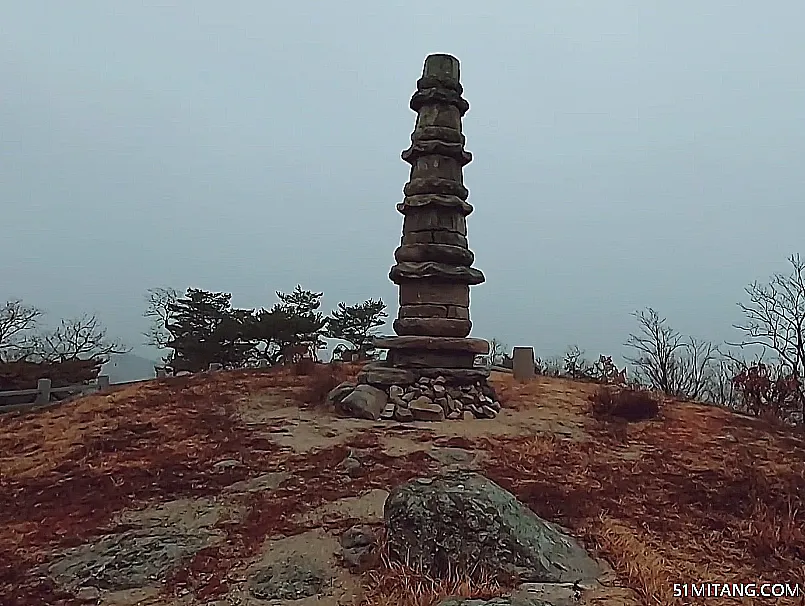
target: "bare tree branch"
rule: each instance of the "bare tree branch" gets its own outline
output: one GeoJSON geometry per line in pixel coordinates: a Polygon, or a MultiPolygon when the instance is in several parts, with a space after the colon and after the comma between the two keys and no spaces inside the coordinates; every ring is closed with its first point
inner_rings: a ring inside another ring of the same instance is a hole
{"type": "Polygon", "coordinates": [[[147,339],[146,344],[155,346],[160,349],[166,349],[168,343],[172,337],[167,328],[170,317],[170,306],[176,302],[180,295],[178,291],[172,288],[158,287],[149,289],[146,294],[147,308],[143,315],[151,320],[151,326],[143,334],[147,339]]]}
{"type": "Polygon", "coordinates": [[[70,360],[95,358],[107,361],[110,355],[127,353],[131,350],[118,341],[108,338],[106,329],[94,315],[86,314],[77,318],[62,320],[54,330],[31,337],[31,355],[48,362],[62,362],[70,360]]]}
{"type": "MultiPolygon", "coordinates": [[[[776,360],[778,366],[782,366],[802,381],[805,377],[805,263],[797,253],[788,258],[791,268],[790,274],[774,274],[766,285],[755,281],[745,289],[749,299],[749,303],[738,303],[745,317],[745,322],[734,326],[743,333],[743,338],[737,345],[741,347],[752,346],[761,346],[764,352],[771,351],[776,360]]],[[[805,394],[800,389],[799,398],[805,412],[805,394]]]]}
{"type": "Polygon", "coordinates": [[[6,301],[4,306],[0,308],[0,361],[13,357],[24,357],[28,333],[34,329],[43,312],[37,308],[26,305],[19,299],[6,301]]]}
{"type": "Polygon", "coordinates": [[[654,388],[662,391],[670,396],[688,399],[699,399],[704,395],[711,371],[719,353],[719,348],[713,343],[692,338],[684,339],[682,335],[667,324],[666,318],[661,318],[653,308],[632,314],[638,319],[639,333],[630,335],[625,345],[636,352],[635,356],[626,358],[635,368],[639,379],[654,388]]]}

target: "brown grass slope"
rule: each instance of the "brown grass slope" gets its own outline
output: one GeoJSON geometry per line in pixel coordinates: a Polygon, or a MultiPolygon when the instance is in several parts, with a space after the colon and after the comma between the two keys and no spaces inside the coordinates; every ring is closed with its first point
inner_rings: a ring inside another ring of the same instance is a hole
{"type": "MultiPolygon", "coordinates": [[[[337,426],[328,411],[314,408],[332,386],[357,372],[356,366],[319,366],[298,370],[242,371],[161,380],[127,387],[106,395],[92,395],[49,411],[0,416],[0,593],[9,605],[82,604],[33,572],[57,548],[76,545],[113,529],[122,511],[161,501],[219,495],[232,484],[269,472],[288,471],[292,476],[276,490],[249,494],[241,521],[222,525],[228,540],[199,553],[170,579],[160,603],[169,604],[182,592],[202,604],[230,592],[230,571],[251,561],[270,536],[292,536],[318,526],[335,533],[360,520],[347,515],[319,518],[303,515],[321,506],[374,489],[390,489],[400,482],[439,469],[427,448],[450,445],[482,452],[483,473],[509,490],[540,515],[564,525],[612,565],[618,581],[646,604],[672,604],[671,585],[683,582],[805,581],[805,447],[801,435],[713,407],[666,401],[658,418],[622,426],[593,419],[588,398],[597,386],[552,378],[538,378],[529,384],[517,384],[504,374],[492,378],[504,404],[503,420],[418,424],[412,432],[356,420],[352,430],[299,449],[304,423],[282,412],[293,409],[337,426]],[[361,449],[363,466],[352,478],[332,472],[352,449],[361,449]],[[225,458],[243,463],[223,470],[214,465],[225,458]],[[254,417],[259,410],[280,411],[276,414],[254,417]]],[[[428,579],[412,584],[411,576],[389,565],[365,574],[366,599],[379,603],[405,598],[410,604],[429,604],[450,589],[428,579]]],[[[456,580],[453,589],[466,594],[476,590],[456,580]]]]}

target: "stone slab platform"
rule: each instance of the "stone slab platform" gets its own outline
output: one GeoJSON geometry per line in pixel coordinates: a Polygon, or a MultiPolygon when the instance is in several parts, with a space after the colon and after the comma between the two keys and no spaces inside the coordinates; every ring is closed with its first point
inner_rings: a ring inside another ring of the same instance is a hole
{"type": "Polygon", "coordinates": [[[380,362],[373,362],[365,366],[359,373],[357,377],[357,382],[378,386],[407,385],[414,383],[423,377],[434,379],[442,376],[447,384],[456,385],[471,384],[480,381],[485,382],[490,374],[489,369],[483,368],[404,368],[396,367],[380,362]]]}
{"type": "Polygon", "coordinates": [[[415,336],[392,336],[375,338],[373,342],[375,349],[391,349],[437,351],[444,351],[463,352],[481,355],[487,355],[489,351],[489,344],[486,340],[473,338],[440,337],[426,336],[415,336]]]}

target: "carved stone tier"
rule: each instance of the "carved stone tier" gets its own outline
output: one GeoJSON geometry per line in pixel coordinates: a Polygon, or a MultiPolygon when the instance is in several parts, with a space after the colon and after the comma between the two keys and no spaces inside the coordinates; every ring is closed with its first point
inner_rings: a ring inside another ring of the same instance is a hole
{"type": "Polygon", "coordinates": [[[392,366],[387,362],[375,362],[366,365],[359,373],[357,377],[357,384],[369,384],[377,386],[404,385],[412,384],[424,377],[429,378],[444,377],[447,384],[464,385],[469,385],[480,381],[485,382],[490,374],[490,370],[486,368],[444,368],[435,367],[409,368],[403,369],[392,366]]]}
{"type": "Polygon", "coordinates": [[[380,349],[432,350],[441,350],[462,351],[479,355],[485,355],[489,353],[489,344],[486,340],[473,338],[436,338],[424,336],[407,336],[389,337],[378,337],[373,340],[374,347],[380,349]]]}
{"type": "Polygon", "coordinates": [[[419,336],[404,336],[379,338],[374,340],[375,347],[381,349],[390,349],[386,361],[387,365],[406,368],[429,368],[470,369],[474,367],[474,360],[477,355],[486,355],[490,349],[487,341],[479,339],[419,336]]]}

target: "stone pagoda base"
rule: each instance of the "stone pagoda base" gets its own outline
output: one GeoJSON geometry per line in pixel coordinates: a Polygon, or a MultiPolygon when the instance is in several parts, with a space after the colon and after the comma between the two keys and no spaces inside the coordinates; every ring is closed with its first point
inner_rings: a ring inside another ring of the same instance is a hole
{"type": "Polygon", "coordinates": [[[474,367],[475,356],[488,354],[490,344],[482,339],[417,336],[398,336],[375,339],[375,348],[389,350],[386,361],[368,363],[358,374],[357,385],[345,383],[333,390],[328,398],[342,413],[365,418],[395,420],[399,422],[474,419],[490,419],[496,417],[501,408],[494,390],[488,381],[490,370],[474,367]]]}

